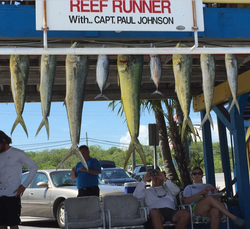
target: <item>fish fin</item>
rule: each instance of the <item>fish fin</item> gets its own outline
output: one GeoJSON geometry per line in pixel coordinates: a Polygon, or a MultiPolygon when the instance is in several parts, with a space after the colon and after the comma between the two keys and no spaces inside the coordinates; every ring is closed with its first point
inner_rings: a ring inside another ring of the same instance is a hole
{"type": "Polygon", "coordinates": [[[131,140],[127,153],[125,159],[124,164],[124,168],[126,168],[128,161],[131,155],[135,148],[134,141],[135,140],[131,140]]]}
{"type": "Polygon", "coordinates": [[[48,141],[49,139],[49,125],[48,118],[46,117],[44,117],[39,126],[37,130],[36,135],[37,136],[43,126],[45,125],[46,131],[47,131],[48,141]]]}
{"type": "Polygon", "coordinates": [[[240,115],[240,108],[238,102],[236,98],[234,98],[229,109],[229,114],[231,110],[234,105],[236,105],[237,108],[240,115]]]}
{"type": "Polygon", "coordinates": [[[36,87],[36,89],[39,93],[40,91],[40,85],[39,83],[36,87]]]}
{"type": "Polygon", "coordinates": [[[117,79],[118,87],[120,87],[120,82],[119,75],[117,75],[117,79]]]}
{"type": "Polygon", "coordinates": [[[134,144],[134,145],[142,160],[144,165],[145,165],[146,170],[147,168],[147,164],[145,154],[141,145],[141,144],[137,138],[136,137],[134,144]]]}
{"type": "Polygon", "coordinates": [[[72,145],[68,152],[62,160],[58,165],[56,169],[57,170],[68,158],[74,154],[78,157],[83,164],[86,169],[88,170],[88,167],[86,162],[79,149],[77,145],[72,145]]]}
{"type": "Polygon", "coordinates": [[[210,114],[211,113],[206,113],[206,114],[201,123],[201,127],[202,127],[204,123],[208,120],[209,120],[212,127],[212,129],[214,129],[213,124],[212,118],[210,114]]]}
{"type": "Polygon", "coordinates": [[[106,83],[105,88],[104,86],[104,90],[110,86],[110,83],[106,83]]]}
{"type": "Polygon", "coordinates": [[[13,132],[17,125],[20,123],[24,130],[28,138],[28,132],[24,121],[22,116],[18,115],[15,121],[11,130],[11,136],[13,132]]]}
{"type": "Polygon", "coordinates": [[[98,95],[93,99],[102,98],[100,97],[107,99],[105,100],[109,100],[108,97],[107,97],[103,94],[102,93],[98,95]]]}
{"type": "Polygon", "coordinates": [[[185,140],[184,139],[184,136],[185,130],[187,126],[187,124],[190,128],[191,132],[195,135],[196,135],[192,122],[189,116],[185,116],[187,117],[184,117],[184,119],[182,127],[181,137],[181,141],[185,140]]]}
{"type": "Polygon", "coordinates": [[[162,96],[164,96],[160,91],[156,90],[156,91],[151,94],[151,95],[158,94],[162,96]]]}

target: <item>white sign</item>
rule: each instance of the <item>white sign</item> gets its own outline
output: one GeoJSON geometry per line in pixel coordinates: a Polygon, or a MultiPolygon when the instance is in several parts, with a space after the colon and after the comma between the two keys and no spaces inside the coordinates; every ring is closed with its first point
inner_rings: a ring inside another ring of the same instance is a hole
{"type": "MultiPolygon", "coordinates": [[[[192,0],[47,0],[47,26],[50,30],[91,31],[89,30],[100,31],[174,31],[192,31],[193,23],[193,19],[192,0]]],[[[198,31],[204,31],[203,8],[202,0],[195,0],[198,31]]],[[[36,0],[36,30],[41,30],[43,26],[43,0],[36,0]]]]}

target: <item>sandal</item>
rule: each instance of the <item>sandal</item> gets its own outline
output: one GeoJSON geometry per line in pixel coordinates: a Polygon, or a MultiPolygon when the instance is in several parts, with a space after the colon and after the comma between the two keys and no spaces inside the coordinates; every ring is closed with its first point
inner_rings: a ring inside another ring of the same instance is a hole
{"type": "Polygon", "coordinates": [[[248,224],[248,221],[240,218],[238,217],[235,218],[237,219],[233,221],[235,225],[240,226],[238,227],[242,227],[248,224]]]}

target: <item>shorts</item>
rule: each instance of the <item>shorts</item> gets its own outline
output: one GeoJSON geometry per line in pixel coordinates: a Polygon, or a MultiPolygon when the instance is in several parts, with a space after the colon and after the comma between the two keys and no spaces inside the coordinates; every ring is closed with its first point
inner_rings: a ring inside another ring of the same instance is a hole
{"type": "Polygon", "coordinates": [[[21,201],[20,196],[6,197],[8,196],[1,196],[0,199],[0,225],[3,226],[16,226],[20,224],[21,203],[21,201]]]}
{"type": "Polygon", "coordinates": [[[196,202],[191,203],[192,212],[194,212],[194,210],[198,202],[199,201],[194,201],[196,202]]]}
{"type": "Polygon", "coordinates": [[[100,190],[98,186],[94,186],[90,187],[86,187],[78,190],[78,196],[76,197],[87,196],[97,196],[99,197],[100,190]]]}
{"type": "Polygon", "coordinates": [[[170,208],[159,208],[158,210],[160,211],[164,218],[164,221],[169,221],[173,222],[172,220],[173,216],[177,213],[178,210],[174,210],[170,208]]]}

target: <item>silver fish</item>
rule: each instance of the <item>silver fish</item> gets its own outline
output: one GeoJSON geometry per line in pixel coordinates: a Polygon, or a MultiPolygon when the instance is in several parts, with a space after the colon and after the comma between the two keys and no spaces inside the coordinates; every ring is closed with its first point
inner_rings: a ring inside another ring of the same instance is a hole
{"type": "Polygon", "coordinates": [[[41,61],[41,65],[40,86],[40,95],[42,110],[43,118],[40,124],[36,133],[36,137],[37,136],[42,127],[45,125],[47,133],[48,138],[49,140],[49,126],[48,117],[50,114],[50,109],[51,105],[53,88],[56,71],[57,57],[54,55],[42,55],[41,61]]]}
{"type": "MultiPolygon", "coordinates": [[[[103,91],[107,82],[109,73],[109,59],[108,55],[99,55],[97,60],[96,73],[96,81],[98,85],[101,92],[100,94],[95,97],[95,99],[102,97],[108,100],[108,99],[103,93],[103,91]]],[[[103,48],[107,47],[104,44],[103,48]]]]}
{"type": "Polygon", "coordinates": [[[237,108],[240,115],[240,108],[237,100],[237,96],[238,78],[238,69],[237,58],[235,54],[225,54],[225,63],[227,75],[227,78],[232,95],[233,99],[233,100],[229,109],[229,113],[235,104],[237,108]]]}
{"type": "MultiPolygon", "coordinates": [[[[81,126],[82,112],[83,108],[85,88],[86,84],[86,80],[88,73],[88,66],[89,68],[88,60],[88,56],[84,55],[66,55],[66,96],[65,101],[67,112],[68,120],[69,124],[70,134],[72,145],[67,154],[59,164],[57,167],[58,169],[71,155],[76,154],[77,158],[78,157],[85,167],[87,170],[88,168],[87,164],[80,151],[77,145],[78,143],[79,145],[81,126]]],[[[76,41],[70,48],[76,48],[80,46],[76,41]]]]}
{"type": "MultiPolygon", "coordinates": [[[[182,126],[181,138],[182,140],[184,139],[184,135],[187,125],[189,126],[194,135],[195,135],[194,127],[193,126],[192,122],[189,116],[191,99],[190,88],[192,72],[192,55],[184,54],[174,54],[172,59],[173,61],[173,69],[175,80],[175,88],[177,95],[182,111],[184,115],[184,118],[182,126]]],[[[187,47],[186,45],[178,43],[176,47],[187,47]]]]}
{"type": "Polygon", "coordinates": [[[29,69],[29,56],[25,55],[11,55],[10,58],[10,64],[11,82],[11,86],[12,94],[14,102],[17,115],[17,117],[15,121],[11,130],[11,134],[12,134],[16,126],[20,123],[22,126],[28,138],[28,132],[24,121],[22,115],[24,109],[25,101],[26,87],[28,79],[29,69]]]}
{"type": "Polygon", "coordinates": [[[210,114],[210,112],[212,105],[214,91],[215,75],[215,64],[214,55],[210,54],[201,54],[200,57],[201,68],[202,74],[203,90],[204,98],[205,102],[206,114],[201,123],[201,127],[207,120],[207,118],[210,122],[213,129],[213,123],[212,118],[210,114]]]}
{"type": "MultiPolygon", "coordinates": [[[[151,78],[153,81],[156,87],[156,91],[151,94],[159,94],[163,96],[164,95],[160,92],[158,90],[159,83],[162,77],[162,64],[160,55],[155,55],[151,54],[150,57],[150,68],[151,78]]],[[[154,47],[156,46],[151,44],[151,48],[156,48],[154,47]]]]}

